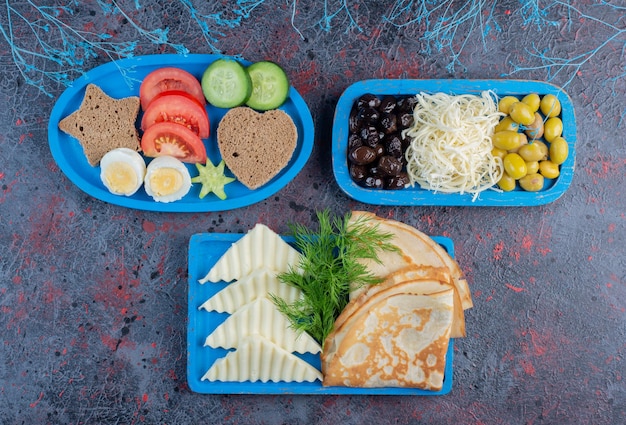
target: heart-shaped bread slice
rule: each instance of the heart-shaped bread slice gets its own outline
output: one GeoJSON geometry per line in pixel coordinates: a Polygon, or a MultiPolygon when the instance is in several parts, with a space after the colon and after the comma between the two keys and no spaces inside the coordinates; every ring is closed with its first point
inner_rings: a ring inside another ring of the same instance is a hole
{"type": "Polygon", "coordinates": [[[289,162],[295,150],[298,136],[296,127],[291,117],[282,110],[272,110],[262,113],[257,112],[249,107],[237,107],[228,111],[218,125],[217,134],[218,145],[223,159],[230,170],[240,182],[250,189],[256,189],[267,183],[281,171],[289,162]]]}

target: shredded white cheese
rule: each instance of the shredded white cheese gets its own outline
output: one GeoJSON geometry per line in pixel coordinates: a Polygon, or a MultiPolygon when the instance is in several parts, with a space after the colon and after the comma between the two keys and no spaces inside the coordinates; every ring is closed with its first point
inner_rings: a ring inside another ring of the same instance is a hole
{"type": "Polygon", "coordinates": [[[503,115],[498,109],[492,91],[484,91],[479,95],[450,95],[443,93],[426,94],[422,93],[416,95],[417,102],[413,113],[414,117],[414,124],[402,133],[409,138],[410,144],[406,152],[407,169],[412,187],[416,184],[425,189],[445,193],[474,193],[473,201],[481,192],[494,186],[501,178],[503,171],[502,159],[493,156],[491,138],[495,127],[503,115]]]}

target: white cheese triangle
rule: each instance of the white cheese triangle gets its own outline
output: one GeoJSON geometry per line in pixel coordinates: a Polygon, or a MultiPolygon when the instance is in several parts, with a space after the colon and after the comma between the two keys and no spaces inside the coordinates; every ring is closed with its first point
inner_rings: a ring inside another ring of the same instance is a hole
{"type": "Polygon", "coordinates": [[[299,333],[290,327],[290,322],[277,308],[273,301],[265,297],[257,299],[237,310],[222,323],[206,338],[205,345],[214,348],[236,348],[241,345],[243,338],[253,335],[261,335],[288,352],[309,353],[315,354],[321,352],[321,346],[306,332],[299,333]]]}
{"type": "Polygon", "coordinates": [[[204,278],[199,280],[200,283],[225,281],[229,282],[240,279],[249,274],[255,269],[264,268],[278,272],[286,272],[291,267],[296,267],[300,258],[300,254],[277,234],[265,225],[258,223],[253,229],[232,245],[216,263],[204,278]]]}
{"type": "Polygon", "coordinates": [[[307,362],[278,346],[260,335],[254,335],[243,339],[238,349],[230,352],[224,358],[217,359],[201,379],[211,381],[260,382],[312,382],[323,379],[321,372],[307,362]]]}
{"type": "Polygon", "coordinates": [[[232,283],[214,295],[203,303],[199,308],[210,311],[233,313],[242,306],[259,298],[272,294],[284,300],[288,303],[292,303],[302,297],[302,291],[292,286],[279,281],[276,272],[266,269],[260,269],[254,271],[250,274],[232,283]]]}

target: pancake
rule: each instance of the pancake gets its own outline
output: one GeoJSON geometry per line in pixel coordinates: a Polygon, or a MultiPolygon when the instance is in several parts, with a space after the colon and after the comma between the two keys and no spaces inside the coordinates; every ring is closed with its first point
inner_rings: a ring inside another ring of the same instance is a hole
{"type": "MultiPolygon", "coordinates": [[[[362,260],[364,264],[373,275],[383,278],[392,273],[411,267],[422,267],[426,266],[448,268],[455,289],[458,293],[459,300],[464,310],[473,306],[468,285],[458,264],[443,248],[430,237],[411,226],[394,220],[380,218],[371,212],[353,211],[350,220],[351,225],[357,222],[370,226],[377,226],[381,232],[391,233],[393,237],[390,242],[399,248],[399,252],[391,251],[384,251],[379,253],[379,261],[367,260],[362,260]]],[[[364,288],[352,290],[351,298],[356,298],[363,292],[364,288]]]]}
{"type": "Polygon", "coordinates": [[[388,275],[380,284],[367,287],[358,297],[352,298],[338,317],[335,322],[336,329],[367,301],[368,298],[381,291],[388,289],[397,284],[409,282],[413,282],[411,293],[416,294],[426,294],[439,292],[443,290],[450,289],[454,289],[453,300],[453,322],[450,337],[455,338],[465,337],[466,335],[464,312],[458,293],[453,286],[450,275],[447,268],[427,266],[412,266],[399,270],[388,275]]]}
{"type": "Polygon", "coordinates": [[[420,295],[412,292],[423,283],[418,281],[398,284],[388,289],[380,291],[370,297],[353,314],[331,333],[325,342],[322,357],[323,386],[373,387],[410,387],[436,391],[442,389],[446,358],[453,318],[454,290],[450,287],[440,292],[420,295]]]}

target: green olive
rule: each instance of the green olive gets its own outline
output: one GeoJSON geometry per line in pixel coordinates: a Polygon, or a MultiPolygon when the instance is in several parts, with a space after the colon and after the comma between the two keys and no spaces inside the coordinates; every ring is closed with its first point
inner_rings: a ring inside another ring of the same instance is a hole
{"type": "Polygon", "coordinates": [[[539,173],[546,178],[554,179],[558,177],[560,173],[558,165],[553,162],[549,160],[544,160],[539,162],[539,173]]]}
{"type": "Polygon", "coordinates": [[[540,98],[538,94],[534,93],[526,95],[522,98],[522,102],[526,104],[530,107],[533,112],[537,112],[539,110],[540,104],[540,98]]]}
{"type": "Polygon", "coordinates": [[[536,192],[542,190],[544,183],[544,178],[541,174],[535,173],[533,174],[528,174],[519,180],[520,187],[525,190],[531,192],[536,192]]]}
{"type": "Polygon", "coordinates": [[[567,141],[562,137],[558,136],[551,143],[549,149],[549,156],[551,161],[556,164],[559,165],[564,163],[568,157],[569,149],[567,141]]]}
{"type": "Polygon", "coordinates": [[[517,153],[521,147],[527,144],[528,144],[528,140],[527,136],[523,133],[518,133],[518,138],[519,136],[520,143],[518,147],[514,148],[508,150],[508,153],[517,153]]]}
{"type": "Polygon", "coordinates": [[[519,136],[520,133],[514,131],[506,130],[495,133],[492,137],[492,143],[494,147],[507,151],[518,148],[521,144],[521,140],[519,136]]]}
{"type": "Polygon", "coordinates": [[[537,144],[541,151],[543,155],[541,159],[548,159],[549,149],[545,142],[541,140],[535,140],[534,139],[533,144],[537,144]]]}
{"type": "Polygon", "coordinates": [[[509,112],[510,117],[516,122],[520,124],[525,126],[530,125],[534,122],[534,111],[526,104],[522,102],[516,102],[511,105],[509,112]]]}
{"type": "Polygon", "coordinates": [[[516,180],[519,179],[527,174],[527,170],[526,163],[520,155],[516,153],[510,153],[505,156],[503,162],[504,168],[507,174],[516,180]]]}
{"type": "Polygon", "coordinates": [[[510,108],[513,103],[519,102],[518,98],[514,96],[506,96],[502,98],[501,98],[498,103],[498,110],[503,113],[508,115],[510,112],[510,108]]]}
{"type": "Polygon", "coordinates": [[[525,160],[529,162],[542,160],[545,156],[545,153],[541,145],[535,141],[532,143],[527,144],[519,148],[518,154],[525,160]]]}
{"type": "Polygon", "coordinates": [[[506,192],[512,191],[515,189],[516,185],[516,180],[510,176],[505,172],[504,172],[501,178],[498,182],[497,184],[500,189],[506,192]]]}
{"type": "Polygon", "coordinates": [[[563,124],[560,118],[556,117],[551,117],[545,122],[544,127],[544,134],[543,136],[546,141],[551,142],[558,137],[562,135],[563,128],[563,124]]]}
{"type": "Polygon", "coordinates": [[[491,151],[491,152],[494,157],[499,157],[502,161],[508,152],[504,150],[496,147],[493,147],[491,151]]]}
{"type": "Polygon", "coordinates": [[[540,106],[541,112],[547,117],[554,117],[558,116],[561,112],[561,106],[560,102],[555,95],[551,94],[547,94],[541,99],[540,106]]]}
{"type": "Polygon", "coordinates": [[[519,124],[513,121],[513,120],[510,116],[506,116],[497,124],[494,130],[494,132],[504,131],[507,130],[511,131],[515,131],[517,132],[519,128],[519,124]]]}
{"type": "Polygon", "coordinates": [[[542,137],[544,133],[544,124],[542,116],[536,111],[534,115],[534,120],[532,124],[526,126],[525,134],[532,139],[537,139],[542,137]]]}
{"type": "Polygon", "coordinates": [[[526,161],[527,173],[528,174],[533,174],[538,172],[539,168],[539,162],[537,161],[526,161]]]}
{"type": "Polygon", "coordinates": [[[525,145],[529,143],[527,135],[524,133],[518,133],[520,140],[521,146],[525,145]]]}

